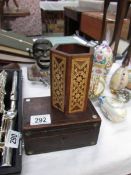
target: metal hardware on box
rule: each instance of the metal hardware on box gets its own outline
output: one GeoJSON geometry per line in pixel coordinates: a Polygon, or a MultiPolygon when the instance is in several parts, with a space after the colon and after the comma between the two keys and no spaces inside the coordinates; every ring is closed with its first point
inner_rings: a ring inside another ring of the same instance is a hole
{"type": "Polygon", "coordinates": [[[33,151],[28,151],[27,153],[28,155],[32,155],[33,153],[33,151]]]}
{"type": "Polygon", "coordinates": [[[30,102],[30,99],[26,99],[26,102],[30,102]]]}
{"type": "Polygon", "coordinates": [[[97,119],[97,115],[92,115],[92,117],[93,119],[97,119]]]}

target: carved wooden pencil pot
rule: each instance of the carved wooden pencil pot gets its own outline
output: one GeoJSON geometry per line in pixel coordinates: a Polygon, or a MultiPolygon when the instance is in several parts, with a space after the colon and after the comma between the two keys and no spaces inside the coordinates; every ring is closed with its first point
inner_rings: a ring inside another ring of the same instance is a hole
{"type": "Polygon", "coordinates": [[[90,81],[92,65],[92,55],[90,51],[90,48],[82,45],[76,44],[60,44],[62,45],[57,45],[52,48],[51,51],[51,100],[52,106],[56,108],[65,113],[70,113],[83,112],[87,109],[88,94],[90,81]]]}

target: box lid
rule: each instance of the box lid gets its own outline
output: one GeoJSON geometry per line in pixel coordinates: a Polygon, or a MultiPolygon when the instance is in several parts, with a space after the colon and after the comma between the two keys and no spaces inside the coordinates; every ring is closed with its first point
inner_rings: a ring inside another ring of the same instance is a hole
{"type": "Polygon", "coordinates": [[[26,98],[24,99],[23,110],[23,129],[24,131],[35,130],[39,130],[37,131],[43,130],[49,128],[47,129],[62,128],[60,127],[66,128],[70,126],[74,126],[77,127],[82,124],[83,125],[90,124],[96,122],[101,122],[101,120],[98,114],[95,109],[90,100],[88,100],[88,104],[86,112],[70,114],[65,114],[62,112],[52,107],[51,104],[50,97],[40,97],[36,98],[26,98]],[[45,115],[47,114],[50,116],[51,122],[50,124],[31,125],[31,116],[34,116],[45,115]],[[75,122],[75,126],[74,124],[75,122]]]}

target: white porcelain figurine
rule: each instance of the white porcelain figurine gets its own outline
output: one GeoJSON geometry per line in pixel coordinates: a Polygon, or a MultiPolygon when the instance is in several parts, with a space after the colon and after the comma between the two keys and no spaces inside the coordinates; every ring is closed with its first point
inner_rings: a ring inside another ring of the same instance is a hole
{"type": "Polygon", "coordinates": [[[89,97],[92,99],[95,99],[99,97],[103,92],[105,88],[106,80],[106,76],[108,72],[112,65],[112,59],[113,57],[112,50],[109,45],[106,41],[103,41],[101,45],[97,45],[94,50],[93,66],[92,71],[90,85],[89,97]]]}

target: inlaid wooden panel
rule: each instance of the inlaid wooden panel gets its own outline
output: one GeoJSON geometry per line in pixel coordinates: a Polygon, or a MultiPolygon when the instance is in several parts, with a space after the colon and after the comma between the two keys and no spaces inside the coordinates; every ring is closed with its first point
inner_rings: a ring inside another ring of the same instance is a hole
{"type": "Polygon", "coordinates": [[[76,58],[72,60],[71,77],[70,93],[69,108],[69,113],[76,112],[84,110],[84,100],[86,97],[87,93],[86,91],[88,82],[89,66],[89,59],[85,58],[80,58],[82,59],[76,58]]]}

